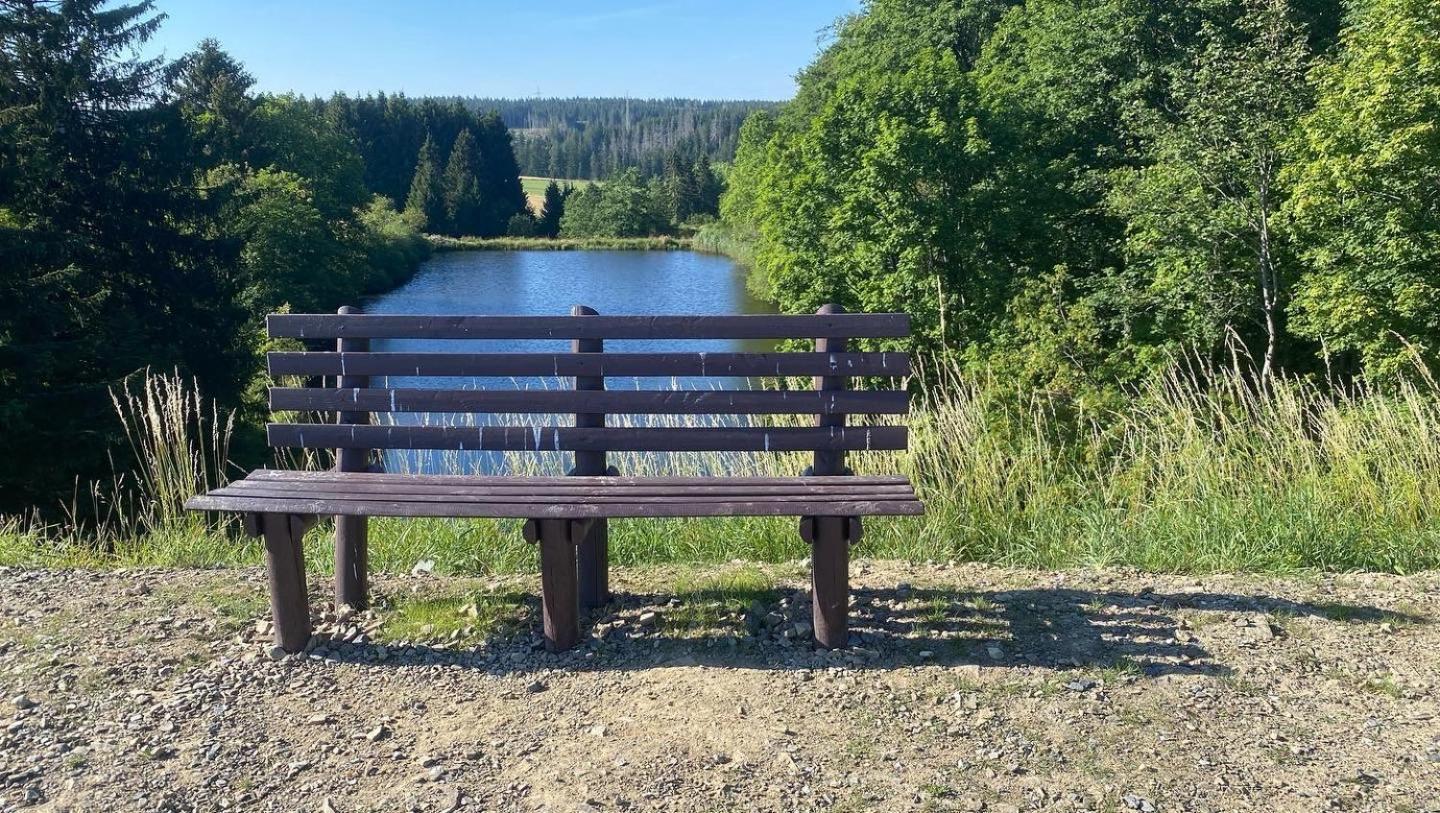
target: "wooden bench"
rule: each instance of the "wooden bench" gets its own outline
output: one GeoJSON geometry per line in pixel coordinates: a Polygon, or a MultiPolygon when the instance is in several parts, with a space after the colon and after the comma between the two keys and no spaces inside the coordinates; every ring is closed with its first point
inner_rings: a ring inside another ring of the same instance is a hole
{"type": "Polygon", "coordinates": [[[846,451],[905,449],[908,435],[904,425],[847,425],[847,414],[903,416],[909,409],[905,390],[851,390],[848,379],[907,376],[911,368],[904,352],[846,352],[847,339],[907,336],[909,317],[901,314],[846,314],[828,305],[812,316],[603,316],[578,305],[568,317],[366,315],[348,307],[333,315],[272,314],[267,321],[270,337],[335,342],[335,350],[269,353],[269,371],[278,380],[296,375],[320,386],[271,388],[271,409],[337,415],[336,423],[271,423],[267,428],[271,446],[336,450],[336,468],[326,471],[262,470],[186,502],[191,510],[241,512],[247,532],[264,539],[276,643],[288,652],[302,651],[311,634],[301,542],[305,529],[321,515],[335,516],[335,602],[362,609],[367,604],[367,518],[372,516],[523,518],[526,538],[539,544],[544,635],[551,650],[568,649],[580,640],[579,609],[608,602],[608,518],[643,517],[799,516],[801,535],[812,546],[814,628],[817,642],[828,649],[847,645],[848,547],[859,539],[861,516],[921,514],[924,510],[906,477],[847,476],[846,451]],[[795,477],[625,477],[606,464],[610,452],[814,452],[813,467],[795,477]],[[566,477],[411,475],[377,471],[375,450],[439,450],[574,453],[574,468],[566,477]],[[605,352],[604,340],[791,339],[814,338],[814,352],[605,352]],[[605,390],[606,377],[813,377],[814,389],[605,390]],[[371,339],[572,340],[572,352],[370,352],[371,339]],[[693,427],[607,426],[606,415],[815,415],[814,427],[725,425],[693,427]],[[574,414],[573,426],[417,425],[371,422],[375,413],[574,414]],[[573,377],[573,390],[386,388],[388,377],[573,377]]]}

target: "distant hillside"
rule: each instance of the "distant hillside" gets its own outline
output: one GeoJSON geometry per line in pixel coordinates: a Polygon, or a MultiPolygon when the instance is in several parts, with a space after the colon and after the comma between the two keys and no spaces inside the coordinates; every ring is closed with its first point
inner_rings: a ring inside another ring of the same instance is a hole
{"type": "Polygon", "coordinates": [[[568,178],[602,178],[621,168],[636,167],[648,175],[662,173],[667,154],[678,149],[694,157],[703,151],[713,161],[732,161],[739,130],[746,116],[755,109],[776,106],[774,101],[707,101],[678,99],[571,98],[565,99],[502,99],[469,97],[458,100],[480,111],[496,110],[513,134],[516,157],[523,175],[568,178]]]}

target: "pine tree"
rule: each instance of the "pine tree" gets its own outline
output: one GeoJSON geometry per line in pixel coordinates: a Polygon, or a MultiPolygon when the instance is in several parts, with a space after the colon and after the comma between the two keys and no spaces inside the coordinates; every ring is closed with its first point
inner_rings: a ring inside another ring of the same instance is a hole
{"type": "Polygon", "coordinates": [[[435,146],[432,138],[427,134],[420,150],[404,211],[420,231],[446,232],[447,222],[445,202],[442,195],[441,180],[435,157],[435,146]]]}
{"type": "Polygon", "coordinates": [[[548,237],[557,237],[559,233],[561,220],[564,214],[566,194],[555,181],[551,181],[545,191],[543,207],[539,217],[536,231],[538,235],[548,237]]]}
{"type": "Polygon", "coordinates": [[[691,169],[691,174],[695,191],[695,214],[718,216],[719,212],[719,203],[722,191],[721,184],[714,172],[706,155],[702,152],[691,169]]]}
{"type": "Polygon", "coordinates": [[[478,160],[475,138],[468,127],[460,132],[455,141],[442,179],[444,208],[448,224],[447,233],[455,236],[468,235],[478,235],[484,232],[484,212],[479,184],[476,174],[478,160]]]}

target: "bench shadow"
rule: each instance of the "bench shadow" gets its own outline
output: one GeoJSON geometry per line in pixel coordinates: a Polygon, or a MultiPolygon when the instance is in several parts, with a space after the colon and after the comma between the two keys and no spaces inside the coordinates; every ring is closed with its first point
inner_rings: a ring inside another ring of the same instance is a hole
{"type": "MultiPolygon", "coordinates": [[[[818,651],[808,633],[809,599],[806,591],[778,590],[754,599],[766,608],[766,617],[756,618],[756,604],[737,611],[735,603],[718,611],[687,609],[687,596],[620,593],[605,607],[582,614],[582,644],[567,653],[545,653],[539,627],[539,602],[534,596],[509,595],[519,608],[518,621],[501,632],[462,644],[419,643],[387,645],[385,658],[376,657],[374,646],[324,642],[313,655],[337,662],[389,667],[443,664],[498,674],[524,674],[553,671],[636,671],[677,665],[740,669],[799,670],[833,667],[882,671],[927,664],[945,667],[1036,668],[1055,670],[1110,670],[1144,679],[1168,675],[1230,676],[1233,670],[1204,647],[1205,627],[1261,614],[1280,620],[1307,615],[1345,624],[1427,624],[1428,619],[1364,605],[1307,602],[1267,596],[1205,592],[1137,592],[1048,588],[972,590],[902,587],[855,590],[851,612],[851,647],[841,651],[818,651]]],[[[1264,620],[1265,631],[1254,625],[1256,640],[1277,634],[1264,620]]]]}

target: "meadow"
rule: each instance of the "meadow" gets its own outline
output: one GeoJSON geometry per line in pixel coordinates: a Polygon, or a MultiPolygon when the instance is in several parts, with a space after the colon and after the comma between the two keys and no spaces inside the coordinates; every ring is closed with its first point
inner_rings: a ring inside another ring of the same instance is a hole
{"type": "Polygon", "coordinates": [[[571,179],[521,175],[519,180],[532,212],[539,214],[543,209],[545,190],[551,182],[558,183],[562,188],[570,186],[578,189],[590,185],[592,181],[584,179],[571,179]]]}
{"type": "MultiPolygon", "coordinates": [[[[964,377],[951,367],[932,368],[917,391],[910,450],[892,461],[862,452],[850,460],[857,473],[898,469],[913,478],[929,510],[924,517],[870,520],[858,555],[915,561],[975,561],[1038,568],[1119,565],[1169,573],[1377,571],[1407,573],[1440,566],[1440,388],[1429,378],[1376,393],[1281,379],[1262,389],[1241,371],[1177,364],[1168,374],[1132,391],[1114,408],[1080,416],[1039,394],[1011,392],[1003,381],[964,377]]],[[[176,378],[152,378],[145,388],[117,395],[116,404],[142,465],[138,476],[82,490],[59,523],[14,516],[0,525],[0,564],[219,566],[260,562],[260,547],[239,535],[235,522],[186,513],[179,508],[186,496],[237,472],[225,463],[230,421],[176,378]]],[[[792,519],[738,518],[700,521],[624,520],[611,525],[612,559],[621,565],[794,561],[808,555],[792,519]]],[[[371,523],[371,568],[405,573],[422,561],[441,574],[485,574],[530,571],[536,557],[514,521],[377,519],[371,523]]],[[[801,455],[617,454],[611,461],[627,475],[715,470],[758,475],[797,474],[807,462],[801,455]]],[[[307,555],[314,573],[330,570],[329,529],[323,522],[308,538],[307,555]]],[[[516,455],[511,463],[517,473],[563,473],[564,461],[516,455]]],[[[281,465],[324,466],[325,460],[282,460],[281,465]]]]}

